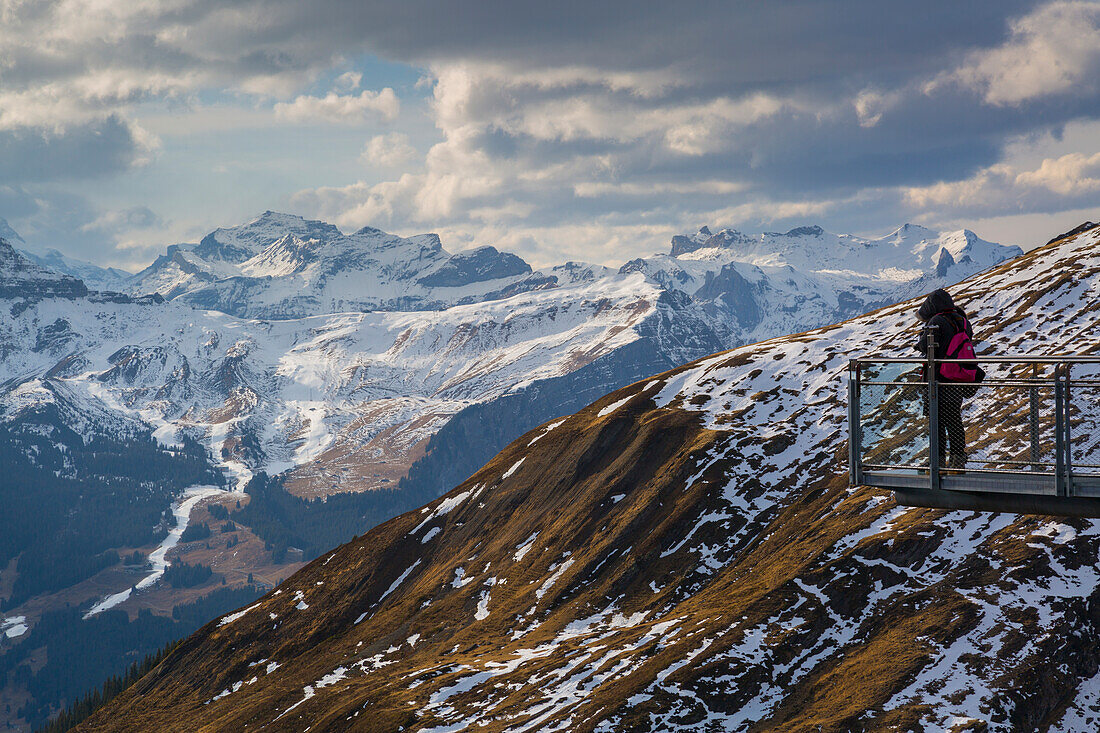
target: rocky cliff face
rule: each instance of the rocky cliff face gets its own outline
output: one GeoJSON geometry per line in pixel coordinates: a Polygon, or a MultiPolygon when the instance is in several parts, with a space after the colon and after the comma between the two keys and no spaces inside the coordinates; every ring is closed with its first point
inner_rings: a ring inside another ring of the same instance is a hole
{"type": "MultiPolygon", "coordinates": [[[[83,730],[302,730],[708,730],[930,729],[949,730],[1095,730],[1100,679],[1100,521],[899,508],[888,493],[846,486],[842,379],[848,359],[873,344],[887,354],[907,354],[917,303],[908,301],[837,325],[734,349],[634,384],[522,436],[448,495],[418,511],[402,515],[307,566],[258,603],[209,623],[120,699],[85,724],[83,730]]],[[[954,292],[974,318],[982,351],[1011,352],[1040,348],[1052,330],[1065,335],[1057,350],[1088,353],[1099,348],[1100,229],[1092,228],[1040,248],[962,283],[954,292]]]]}

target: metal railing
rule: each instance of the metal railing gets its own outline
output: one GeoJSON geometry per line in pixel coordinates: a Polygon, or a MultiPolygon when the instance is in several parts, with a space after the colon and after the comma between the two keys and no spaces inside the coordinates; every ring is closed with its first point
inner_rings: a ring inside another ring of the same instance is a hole
{"type": "Polygon", "coordinates": [[[938,375],[941,364],[970,362],[937,359],[931,354],[924,358],[862,358],[849,362],[849,468],[853,484],[902,489],[956,490],[1044,495],[1055,497],[1100,497],[1100,356],[1031,356],[978,357],[987,378],[976,384],[943,381],[938,375]]]}

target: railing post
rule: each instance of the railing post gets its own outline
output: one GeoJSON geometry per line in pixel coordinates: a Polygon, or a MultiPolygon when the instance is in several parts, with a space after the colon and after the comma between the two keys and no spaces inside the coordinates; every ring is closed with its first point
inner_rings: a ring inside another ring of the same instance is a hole
{"type": "MultiPolygon", "coordinates": [[[[1030,439],[1031,465],[1031,471],[1038,471],[1042,468],[1039,464],[1041,460],[1039,424],[1039,395],[1037,386],[1031,386],[1029,390],[1030,439]]],[[[1032,364],[1032,379],[1037,380],[1039,375],[1038,364],[1032,364]]]]}
{"type": "Polygon", "coordinates": [[[926,377],[928,393],[929,443],[929,469],[930,489],[936,490],[940,489],[940,433],[939,429],[937,367],[935,354],[936,350],[936,326],[931,326],[926,329],[928,334],[927,341],[927,356],[926,377]]]}
{"type": "Polygon", "coordinates": [[[1064,412],[1063,420],[1064,438],[1064,457],[1065,489],[1067,497],[1075,494],[1073,478],[1072,457],[1072,438],[1070,418],[1070,406],[1072,397],[1071,378],[1071,364],[1067,363],[1064,368],[1064,392],[1063,396],[1064,412]]]}
{"type": "Polygon", "coordinates": [[[1064,384],[1062,380],[1062,365],[1057,365],[1055,373],[1054,393],[1055,399],[1055,487],[1057,496],[1066,496],[1067,488],[1065,482],[1065,432],[1064,427],[1065,409],[1065,395],[1064,384]]]}
{"type": "Polygon", "coordinates": [[[849,469],[851,485],[856,486],[862,485],[862,445],[860,400],[861,396],[860,387],[860,365],[858,359],[852,359],[849,364],[848,387],[849,411],[849,469]]]}

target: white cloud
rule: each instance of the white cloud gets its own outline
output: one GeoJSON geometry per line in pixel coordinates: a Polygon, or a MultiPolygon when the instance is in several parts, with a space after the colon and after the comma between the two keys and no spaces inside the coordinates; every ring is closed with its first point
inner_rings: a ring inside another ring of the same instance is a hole
{"type": "Polygon", "coordinates": [[[190,87],[192,82],[183,77],[155,73],[141,74],[118,70],[102,70],[23,89],[0,88],[0,130],[28,127],[38,127],[62,132],[69,125],[85,123],[102,118],[120,108],[135,104],[154,97],[169,97],[181,93],[190,87]]]}
{"type": "Polygon", "coordinates": [[[725,95],[702,99],[671,100],[662,95],[676,86],[665,74],[625,74],[578,68],[520,72],[497,64],[462,63],[435,66],[434,107],[439,125],[444,132],[472,125],[551,142],[603,141],[625,143],[650,139],[679,154],[696,156],[728,147],[738,127],[756,123],[776,115],[805,111],[808,106],[795,98],[755,92],[736,98],[725,95]]]}
{"type": "Polygon", "coordinates": [[[163,222],[153,211],[143,205],[120,210],[105,211],[92,221],[82,226],[81,230],[87,232],[95,231],[111,233],[162,226],[163,222]]]}
{"type": "Polygon", "coordinates": [[[291,102],[274,104],[275,117],[291,122],[302,123],[326,122],[344,124],[357,124],[375,117],[389,122],[397,117],[400,111],[400,103],[393,89],[388,87],[376,92],[367,89],[358,95],[340,95],[332,91],[324,97],[300,96],[291,102]]]}
{"type": "Polygon", "coordinates": [[[362,80],[362,74],[357,72],[349,71],[338,76],[334,82],[334,89],[338,91],[349,92],[359,88],[362,80]]]}
{"type": "Polygon", "coordinates": [[[1023,211],[1060,211],[1073,209],[1094,202],[1100,190],[1100,153],[1090,155],[1071,153],[1055,158],[1045,158],[1036,169],[1024,170],[1004,162],[985,168],[966,180],[938,183],[930,186],[909,188],[904,191],[904,200],[917,207],[934,209],[941,212],[964,211],[972,215],[989,215],[1013,213],[1023,211]]]}
{"type": "Polygon", "coordinates": [[[1013,22],[1009,41],[998,47],[972,53],[964,65],[936,80],[929,89],[948,81],[955,81],[982,93],[986,102],[995,105],[1011,105],[1063,93],[1087,94],[1096,90],[1097,76],[1100,72],[1100,4],[1090,1],[1070,0],[1052,2],[1013,22]]]}
{"type": "Polygon", "coordinates": [[[898,92],[885,92],[867,87],[854,98],[853,105],[856,111],[860,126],[867,128],[876,126],[882,119],[883,115],[900,101],[902,95],[898,92]]]}
{"type": "Polygon", "coordinates": [[[1089,156],[1079,153],[1072,153],[1056,159],[1045,159],[1038,169],[1017,174],[1016,183],[1022,186],[1044,188],[1061,195],[1070,196],[1090,193],[1100,190],[1100,153],[1089,156]]]}
{"type": "Polygon", "coordinates": [[[417,151],[412,147],[406,134],[394,132],[373,137],[365,146],[362,156],[365,161],[373,165],[388,168],[394,168],[409,162],[416,157],[417,151]]]}

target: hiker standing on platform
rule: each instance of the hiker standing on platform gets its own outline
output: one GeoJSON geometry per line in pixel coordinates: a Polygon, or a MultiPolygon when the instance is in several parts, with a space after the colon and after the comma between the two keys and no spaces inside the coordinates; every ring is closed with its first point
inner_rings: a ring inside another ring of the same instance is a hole
{"type": "MultiPolygon", "coordinates": [[[[936,377],[940,383],[938,399],[940,464],[944,465],[943,459],[948,441],[950,445],[950,469],[964,469],[967,461],[965,426],[962,420],[961,409],[964,398],[975,393],[973,385],[982,380],[984,373],[975,361],[973,365],[953,363],[939,365],[936,377]]],[[[935,339],[935,359],[971,359],[975,358],[972,329],[965,312],[954,303],[950,295],[944,289],[938,289],[928,295],[918,311],[918,316],[925,324],[914,347],[924,355],[928,355],[930,339],[935,339]]]]}

